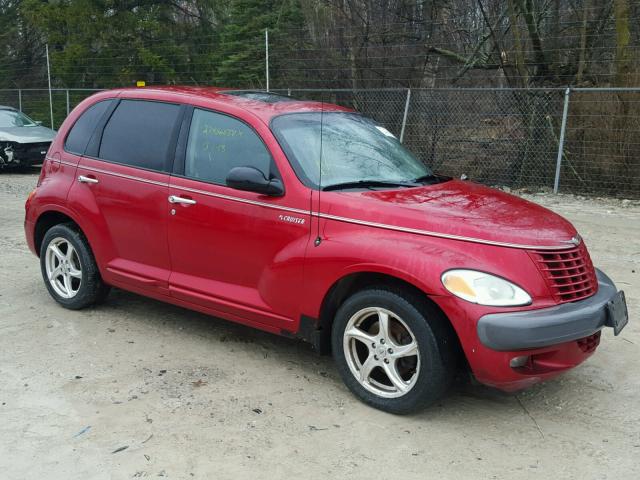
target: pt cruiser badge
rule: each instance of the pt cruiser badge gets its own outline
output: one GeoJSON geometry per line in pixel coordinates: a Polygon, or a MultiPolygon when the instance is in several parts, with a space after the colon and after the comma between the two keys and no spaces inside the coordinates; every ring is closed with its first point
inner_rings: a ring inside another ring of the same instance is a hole
{"type": "Polygon", "coordinates": [[[306,223],[304,218],[295,217],[287,215],[279,215],[279,220],[286,222],[291,223],[302,225],[306,223]]]}

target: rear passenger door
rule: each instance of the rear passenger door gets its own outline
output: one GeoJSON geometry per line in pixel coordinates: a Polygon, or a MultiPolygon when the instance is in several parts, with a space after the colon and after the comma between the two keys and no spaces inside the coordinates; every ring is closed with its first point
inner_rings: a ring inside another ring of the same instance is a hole
{"type": "Polygon", "coordinates": [[[225,181],[230,170],[235,167],[251,166],[259,170],[268,178],[281,177],[265,141],[251,125],[235,117],[219,112],[195,108],[191,114],[187,114],[176,161],[175,174],[171,179],[170,194],[176,203],[171,204],[168,229],[172,268],[170,283],[171,294],[177,298],[210,308],[228,318],[269,325],[277,329],[289,327],[299,313],[299,305],[291,295],[300,288],[304,254],[310,230],[308,200],[291,198],[287,195],[276,197],[229,188],[225,181]]]}
{"type": "Polygon", "coordinates": [[[102,274],[106,282],[139,291],[159,290],[167,293],[170,263],[167,239],[167,202],[169,174],[175,152],[175,144],[184,107],[176,104],[144,100],[122,99],[91,139],[78,165],[75,185],[70,193],[70,202],[83,210],[82,214],[96,231],[92,239],[94,252],[103,268],[102,274]]]}

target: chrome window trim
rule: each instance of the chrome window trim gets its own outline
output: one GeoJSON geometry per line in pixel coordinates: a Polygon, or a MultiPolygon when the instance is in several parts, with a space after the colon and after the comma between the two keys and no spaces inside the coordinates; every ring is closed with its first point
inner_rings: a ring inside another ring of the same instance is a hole
{"type": "MultiPolygon", "coordinates": [[[[164,186],[168,187],[169,183],[152,180],[147,179],[140,177],[119,173],[113,172],[106,170],[98,168],[93,167],[76,165],[68,162],[60,161],[66,165],[73,166],[98,173],[102,173],[108,175],[140,182],[160,186],[164,186]]],[[[161,175],[170,175],[166,172],[160,172],[149,170],[150,171],[157,173],[161,175]]],[[[129,168],[135,168],[134,166],[129,168]]]]}
{"type": "MultiPolygon", "coordinates": [[[[486,240],[476,238],[430,231],[380,223],[317,212],[310,212],[306,210],[237,197],[229,195],[211,192],[194,188],[172,185],[168,183],[151,180],[135,176],[117,173],[93,167],[81,166],[68,162],[47,157],[47,159],[58,161],[63,164],[113,176],[155,185],[208,196],[272,209],[311,216],[336,221],[413,234],[468,242],[496,246],[529,250],[533,249],[542,250],[563,250],[575,247],[574,243],[564,243],[565,241],[558,245],[550,245],[546,246],[517,244],[505,242],[486,240]]],[[[157,172],[163,175],[170,175],[167,173],[157,172]]]]}

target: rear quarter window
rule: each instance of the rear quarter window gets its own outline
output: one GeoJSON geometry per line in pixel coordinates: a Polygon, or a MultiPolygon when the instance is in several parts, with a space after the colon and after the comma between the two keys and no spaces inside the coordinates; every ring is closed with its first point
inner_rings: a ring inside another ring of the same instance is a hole
{"type": "Polygon", "coordinates": [[[166,170],[168,157],[181,107],[175,104],[138,100],[122,100],[111,116],[104,129],[98,155],[100,159],[151,170],[161,171],[166,170]]]}
{"type": "Polygon", "coordinates": [[[66,138],[64,145],[64,150],[81,156],[85,153],[88,143],[100,120],[114,100],[104,100],[92,105],[84,111],[76,121],[70,130],[66,138]]]}

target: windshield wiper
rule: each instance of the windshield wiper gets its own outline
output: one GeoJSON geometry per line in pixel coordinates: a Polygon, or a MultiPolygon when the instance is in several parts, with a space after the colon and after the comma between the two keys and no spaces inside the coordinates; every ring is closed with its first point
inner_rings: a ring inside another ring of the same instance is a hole
{"type": "Polygon", "coordinates": [[[327,191],[344,189],[357,188],[380,187],[415,187],[420,185],[414,182],[391,181],[375,180],[360,180],[358,181],[344,182],[326,186],[322,188],[323,191],[327,191]]]}
{"type": "Polygon", "coordinates": [[[445,177],[440,175],[432,174],[427,174],[412,180],[415,182],[423,184],[433,184],[440,183],[445,181],[450,180],[450,177],[445,177]]]}

